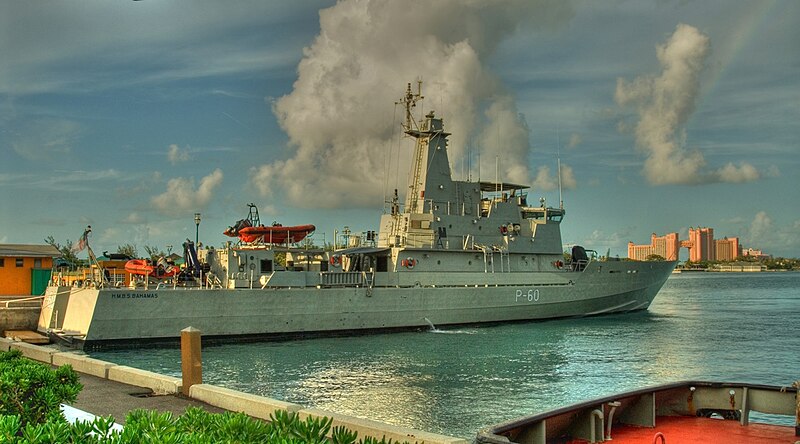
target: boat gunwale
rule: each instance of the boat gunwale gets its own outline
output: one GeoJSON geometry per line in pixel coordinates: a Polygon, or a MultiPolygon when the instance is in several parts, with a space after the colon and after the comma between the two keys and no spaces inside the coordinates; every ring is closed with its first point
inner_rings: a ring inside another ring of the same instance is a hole
{"type": "Polygon", "coordinates": [[[780,386],[764,384],[708,381],[702,380],[686,380],[655,385],[629,391],[616,393],[596,398],[589,399],[536,414],[517,418],[481,429],[477,434],[476,443],[498,443],[509,444],[509,439],[502,434],[538,423],[544,420],[577,411],[625,398],[635,397],[652,393],[662,392],[681,388],[697,387],[718,388],[737,387],[778,392],[794,392],[797,397],[798,388],[791,386],[780,386]]]}

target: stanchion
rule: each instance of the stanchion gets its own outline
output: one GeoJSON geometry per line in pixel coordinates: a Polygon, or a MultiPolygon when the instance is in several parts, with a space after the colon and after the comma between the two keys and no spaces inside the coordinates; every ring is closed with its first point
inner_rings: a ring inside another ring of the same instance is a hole
{"type": "Polygon", "coordinates": [[[182,394],[189,396],[190,387],[195,384],[202,384],[202,369],[201,346],[201,331],[191,326],[181,330],[181,357],[182,379],[182,394]]]}

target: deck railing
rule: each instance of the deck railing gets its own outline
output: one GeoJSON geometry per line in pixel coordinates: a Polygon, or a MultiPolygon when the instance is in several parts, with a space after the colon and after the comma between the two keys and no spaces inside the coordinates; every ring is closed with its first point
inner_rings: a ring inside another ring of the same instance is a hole
{"type": "Polygon", "coordinates": [[[14,299],[8,300],[4,303],[5,308],[10,308],[10,304],[14,303],[25,302],[35,301],[44,299],[44,298],[43,294],[42,296],[35,296],[31,297],[14,299]]]}

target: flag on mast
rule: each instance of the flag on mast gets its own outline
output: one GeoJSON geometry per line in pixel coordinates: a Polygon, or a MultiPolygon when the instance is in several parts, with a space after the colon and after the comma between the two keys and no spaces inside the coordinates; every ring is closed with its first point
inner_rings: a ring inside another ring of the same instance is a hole
{"type": "Polygon", "coordinates": [[[88,236],[91,231],[91,226],[87,226],[83,234],[79,239],[73,246],[71,249],[72,252],[75,253],[79,252],[85,249],[88,245],[88,236]]]}

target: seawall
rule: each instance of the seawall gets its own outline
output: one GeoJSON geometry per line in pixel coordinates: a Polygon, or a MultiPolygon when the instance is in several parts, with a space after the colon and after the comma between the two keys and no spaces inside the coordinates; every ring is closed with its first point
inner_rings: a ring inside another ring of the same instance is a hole
{"type": "Polygon", "coordinates": [[[37,307],[11,307],[7,308],[3,307],[0,310],[0,332],[8,330],[28,330],[35,331],[36,329],[41,309],[37,307]]]}
{"type": "MultiPolygon", "coordinates": [[[[469,444],[469,440],[392,425],[380,422],[307,407],[297,404],[250,394],[208,384],[195,384],[190,387],[189,397],[228,411],[242,412],[252,417],[267,420],[275,410],[285,410],[298,413],[302,419],[309,417],[330,417],[333,421],[333,426],[343,426],[358,433],[359,438],[369,436],[379,439],[384,437],[400,443],[404,442],[434,444],[469,444]]],[[[91,358],[82,354],[0,338],[0,351],[19,350],[30,359],[56,366],[68,364],[77,372],[109,380],[150,389],[156,394],[174,396],[181,393],[183,384],[181,378],[162,375],[156,373],[91,358]]]]}
{"type": "Polygon", "coordinates": [[[7,330],[36,330],[41,310],[41,298],[31,297],[33,296],[20,295],[22,296],[4,296],[0,297],[0,333],[7,330]]]}

